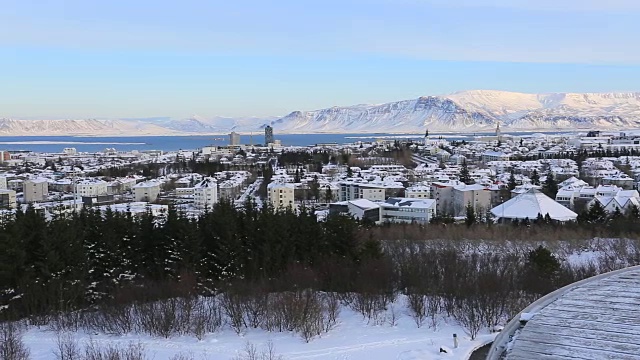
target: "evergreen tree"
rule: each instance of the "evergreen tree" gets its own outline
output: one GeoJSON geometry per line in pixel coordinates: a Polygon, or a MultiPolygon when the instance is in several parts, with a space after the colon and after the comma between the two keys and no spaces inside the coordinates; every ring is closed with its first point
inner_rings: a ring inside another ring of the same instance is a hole
{"type": "Polygon", "coordinates": [[[599,201],[595,200],[591,206],[590,206],[585,218],[588,223],[597,224],[602,224],[607,222],[607,214],[605,210],[599,201]]]}
{"type": "Polygon", "coordinates": [[[462,164],[459,176],[459,180],[465,184],[469,185],[474,183],[473,179],[471,178],[469,170],[466,162],[465,160],[462,164]]]}
{"type": "Polygon", "coordinates": [[[609,217],[612,220],[618,220],[624,217],[619,207],[616,206],[614,212],[611,213],[609,217]]]}
{"type": "Polygon", "coordinates": [[[347,166],[347,177],[351,178],[352,176],[353,178],[353,171],[351,167],[349,166],[347,166]]]}
{"type": "Polygon", "coordinates": [[[465,224],[469,227],[476,223],[477,222],[477,218],[476,213],[474,207],[471,203],[468,203],[466,207],[466,213],[465,224]]]}
{"type": "Polygon", "coordinates": [[[558,185],[551,171],[549,171],[548,173],[547,171],[546,179],[542,187],[542,190],[545,194],[553,199],[555,199],[556,195],[558,191],[558,185]]]}
{"type": "Polygon", "coordinates": [[[494,225],[495,220],[495,216],[493,214],[490,210],[486,210],[485,213],[484,221],[488,227],[492,227],[490,226],[494,225]]]}
{"type": "Polygon", "coordinates": [[[315,175],[313,179],[310,183],[310,199],[317,201],[321,200],[320,199],[320,184],[319,184],[317,175],[315,175]]]}
{"type": "Polygon", "coordinates": [[[300,183],[301,178],[300,176],[300,172],[298,168],[297,167],[295,173],[294,178],[294,182],[296,183],[300,183]]]}
{"type": "Polygon", "coordinates": [[[531,267],[542,277],[549,280],[553,279],[557,274],[560,269],[560,263],[556,256],[552,254],[549,250],[545,248],[540,244],[535,250],[531,250],[528,255],[527,260],[527,265],[531,267]]]}
{"type": "Polygon", "coordinates": [[[511,172],[508,182],[508,189],[511,191],[515,189],[517,185],[515,176],[513,172],[511,172]]]}
{"type": "Polygon", "coordinates": [[[325,191],[325,202],[328,203],[332,202],[333,200],[333,195],[331,187],[328,184],[325,191]]]}
{"type": "Polygon", "coordinates": [[[533,185],[540,185],[540,179],[539,175],[537,171],[537,169],[534,169],[532,173],[530,178],[533,185]]]}

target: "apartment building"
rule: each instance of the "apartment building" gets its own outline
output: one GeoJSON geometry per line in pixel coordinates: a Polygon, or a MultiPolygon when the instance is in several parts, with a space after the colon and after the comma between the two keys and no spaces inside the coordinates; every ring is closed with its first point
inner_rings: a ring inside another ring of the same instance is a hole
{"type": "Polygon", "coordinates": [[[25,202],[30,203],[34,202],[43,201],[48,197],[48,180],[44,178],[34,178],[23,181],[23,190],[24,198],[25,202]]]}

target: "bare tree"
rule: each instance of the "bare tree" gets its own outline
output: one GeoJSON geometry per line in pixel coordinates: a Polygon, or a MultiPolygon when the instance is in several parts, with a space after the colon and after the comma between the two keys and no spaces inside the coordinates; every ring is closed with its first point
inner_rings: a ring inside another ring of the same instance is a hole
{"type": "Polygon", "coordinates": [[[56,348],[54,351],[54,355],[57,360],[78,360],[82,359],[80,347],[77,342],[73,337],[71,333],[65,332],[59,332],[57,335],[56,344],[56,348]]]}
{"type": "Polygon", "coordinates": [[[483,328],[483,323],[479,303],[475,297],[471,296],[466,298],[459,299],[456,303],[456,307],[454,313],[454,318],[462,325],[469,336],[474,340],[479,332],[483,328]]]}
{"type": "Polygon", "coordinates": [[[407,303],[409,310],[409,314],[416,324],[419,329],[422,326],[427,316],[426,296],[421,294],[409,294],[407,297],[407,303]]]}
{"type": "Polygon", "coordinates": [[[275,347],[272,341],[269,339],[265,348],[260,351],[258,349],[253,343],[247,342],[243,351],[239,354],[234,357],[233,360],[283,360],[282,356],[276,354],[275,347]]]}
{"type": "Polygon", "coordinates": [[[29,360],[29,351],[21,339],[21,334],[18,326],[14,323],[0,323],[0,359],[5,360],[29,360]]]}

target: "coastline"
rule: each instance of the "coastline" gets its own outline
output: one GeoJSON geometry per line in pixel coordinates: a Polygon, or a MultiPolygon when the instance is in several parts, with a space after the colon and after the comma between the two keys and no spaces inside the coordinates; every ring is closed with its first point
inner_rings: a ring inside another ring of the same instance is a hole
{"type": "MultiPolygon", "coordinates": [[[[111,134],[80,133],[64,134],[41,134],[37,133],[29,134],[10,134],[0,133],[0,138],[7,137],[93,137],[97,138],[110,137],[120,137],[124,138],[139,137],[179,137],[202,136],[228,136],[230,132],[224,133],[197,133],[190,132],[186,133],[131,133],[123,134],[119,133],[111,134]]],[[[626,128],[614,129],[582,128],[573,128],[569,129],[565,128],[533,129],[517,129],[503,128],[503,134],[516,133],[546,133],[550,132],[563,133],[571,133],[582,132],[592,130],[599,130],[605,132],[631,131],[639,129],[624,129],[626,128]]],[[[369,135],[373,136],[378,135],[400,135],[423,136],[423,132],[365,132],[344,132],[340,131],[326,132],[321,132],[278,132],[277,135],[369,135]]],[[[436,130],[430,131],[433,135],[466,135],[475,134],[482,135],[495,133],[495,129],[483,129],[481,130],[452,130],[440,131],[436,130]]],[[[261,136],[262,132],[257,131],[255,132],[236,132],[240,135],[245,136],[261,136]]]]}

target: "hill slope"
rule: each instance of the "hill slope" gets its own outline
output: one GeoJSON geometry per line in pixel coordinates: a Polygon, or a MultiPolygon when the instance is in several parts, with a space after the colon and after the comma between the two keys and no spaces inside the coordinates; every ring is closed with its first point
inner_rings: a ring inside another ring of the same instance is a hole
{"type": "Polygon", "coordinates": [[[428,129],[432,131],[484,131],[494,129],[498,122],[506,130],[619,129],[640,128],[640,93],[564,93],[532,94],[487,90],[475,90],[459,92],[442,96],[428,96],[383,104],[336,107],[310,111],[295,111],[281,118],[232,118],[222,117],[206,118],[195,115],[189,118],[177,119],[166,118],[105,120],[88,119],[72,120],[30,120],[0,119],[0,135],[8,136],[85,135],[120,136],[147,135],[187,135],[235,132],[261,132],[266,125],[273,125],[275,133],[420,133],[428,129]]]}

